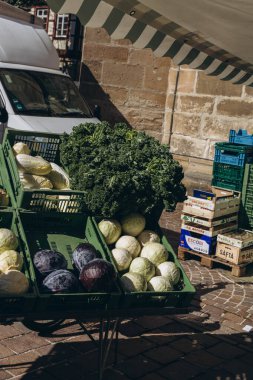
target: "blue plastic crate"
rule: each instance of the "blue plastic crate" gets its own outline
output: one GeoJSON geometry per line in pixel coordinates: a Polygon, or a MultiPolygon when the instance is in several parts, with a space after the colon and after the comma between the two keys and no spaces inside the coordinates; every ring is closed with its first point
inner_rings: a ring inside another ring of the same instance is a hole
{"type": "Polygon", "coordinates": [[[239,166],[243,166],[247,163],[252,163],[253,161],[253,147],[251,147],[243,145],[237,145],[229,143],[216,143],[215,146],[215,152],[214,161],[226,164],[239,166]]]}
{"type": "Polygon", "coordinates": [[[229,138],[229,142],[236,144],[240,144],[244,145],[253,146],[253,135],[249,135],[247,132],[247,130],[241,129],[240,128],[238,132],[237,132],[234,130],[230,130],[229,138]]]}

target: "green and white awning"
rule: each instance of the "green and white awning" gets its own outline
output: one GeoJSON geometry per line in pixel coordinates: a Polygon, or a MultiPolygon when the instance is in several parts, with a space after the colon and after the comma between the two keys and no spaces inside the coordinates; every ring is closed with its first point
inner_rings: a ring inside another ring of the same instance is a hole
{"type": "Polygon", "coordinates": [[[72,13],[77,15],[84,26],[105,28],[113,39],[130,39],[135,48],[151,48],[156,56],[172,58],[174,63],[178,65],[188,64],[191,68],[203,70],[209,75],[216,76],[223,80],[230,81],[235,84],[242,84],[253,86],[253,0],[247,0],[124,0],[47,0],[49,6],[57,13],[72,13]]]}

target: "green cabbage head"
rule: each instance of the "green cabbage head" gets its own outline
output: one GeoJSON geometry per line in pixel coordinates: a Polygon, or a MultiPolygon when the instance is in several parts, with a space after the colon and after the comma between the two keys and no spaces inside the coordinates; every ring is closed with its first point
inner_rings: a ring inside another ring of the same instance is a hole
{"type": "Polygon", "coordinates": [[[112,219],[102,219],[104,220],[100,221],[98,225],[99,229],[103,236],[107,244],[112,244],[116,242],[120,236],[121,234],[121,227],[120,223],[116,220],[112,219]]]}
{"type": "Polygon", "coordinates": [[[1,253],[7,250],[16,250],[18,246],[18,240],[17,238],[11,230],[4,228],[0,228],[0,253],[1,253]]]}
{"type": "Polygon", "coordinates": [[[137,257],[131,262],[129,270],[131,272],[138,273],[144,276],[147,282],[148,281],[155,275],[155,266],[151,261],[146,258],[142,257],[137,257]]]}
{"type": "Polygon", "coordinates": [[[27,292],[29,287],[29,283],[28,280],[25,275],[21,272],[17,270],[10,270],[5,273],[1,273],[0,276],[0,295],[14,295],[23,294],[27,292]]]}
{"type": "Polygon", "coordinates": [[[22,269],[23,263],[23,259],[21,255],[17,252],[13,250],[9,250],[2,252],[0,255],[0,272],[4,272],[4,273],[11,269],[20,270],[22,269]]]}

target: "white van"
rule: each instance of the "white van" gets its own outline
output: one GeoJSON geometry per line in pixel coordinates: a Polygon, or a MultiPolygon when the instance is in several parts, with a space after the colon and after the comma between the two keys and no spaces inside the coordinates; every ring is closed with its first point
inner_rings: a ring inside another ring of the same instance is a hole
{"type": "Polygon", "coordinates": [[[59,69],[59,60],[57,52],[43,27],[40,19],[0,1],[0,141],[2,141],[3,131],[5,127],[22,130],[55,133],[70,132],[75,125],[86,122],[99,122],[98,118],[94,117],[89,107],[80,94],[76,86],[69,76],[62,73],[59,69]]]}

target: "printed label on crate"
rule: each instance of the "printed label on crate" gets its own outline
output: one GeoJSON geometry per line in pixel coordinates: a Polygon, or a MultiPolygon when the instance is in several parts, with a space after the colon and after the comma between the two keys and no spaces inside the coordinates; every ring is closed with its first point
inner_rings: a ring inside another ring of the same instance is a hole
{"type": "Polygon", "coordinates": [[[210,237],[198,234],[198,236],[194,236],[194,233],[191,232],[183,229],[181,229],[180,244],[180,246],[188,249],[196,251],[200,253],[207,254],[211,254],[214,249],[216,242],[216,238],[214,237],[210,237]]]}
{"type": "Polygon", "coordinates": [[[250,262],[253,262],[253,248],[249,248],[242,250],[239,248],[228,245],[218,242],[216,252],[216,256],[224,259],[233,263],[238,264],[250,262]]]}
{"type": "Polygon", "coordinates": [[[221,225],[224,224],[238,220],[238,214],[231,215],[231,216],[218,219],[214,220],[215,219],[211,220],[199,218],[195,216],[185,214],[181,214],[181,220],[183,220],[187,222],[194,223],[199,225],[208,227],[221,225]]]}
{"type": "Polygon", "coordinates": [[[230,245],[234,247],[243,248],[253,245],[253,233],[252,231],[244,230],[240,230],[236,233],[223,235],[221,234],[218,235],[217,240],[218,241],[222,243],[230,245]]]}
{"type": "Polygon", "coordinates": [[[211,200],[215,197],[215,194],[210,192],[202,191],[203,190],[194,189],[193,192],[193,197],[200,198],[204,199],[211,200]]]}
{"type": "Polygon", "coordinates": [[[183,229],[200,234],[211,237],[213,236],[217,236],[219,233],[223,233],[233,231],[237,229],[238,228],[238,224],[236,223],[229,224],[229,225],[225,227],[218,227],[218,229],[216,229],[213,227],[206,229],[196,226],[183,223],[182,226],[183,229]]]}

